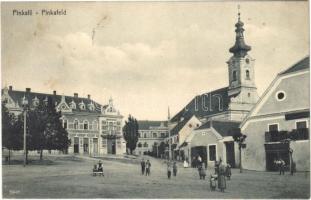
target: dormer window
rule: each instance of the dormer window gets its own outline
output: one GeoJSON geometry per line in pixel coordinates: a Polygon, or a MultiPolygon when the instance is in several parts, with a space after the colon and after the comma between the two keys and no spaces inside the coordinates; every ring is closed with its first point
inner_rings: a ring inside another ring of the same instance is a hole
{"type": "Polygon", "coordinates": [[[70,108],[72,109],[76,109],[76,105],[74,101],[73,100],[70,104],[70,108]]]}
{"type": "Polygon", "coordinates": [[[85,110],[85,105],[83,101],[80,103],[79,102],[79,107],[81,110],[85,110]]]}
{"type": "Polygon", "coordinates": [[[46,97],[43,101],[46,106],[48,103],[48,97],[46,95],[46,97]]]}
{"type": "Polygon", "coordinates": [[[89,105],[88,103],[88,107],[90,111],[94,111],[95,107],[94,109],[94,105],[92,101],[89,105]]]}
{"type": "Polygon", "coordinates": [[[39,104],[39,98],[38,100],[37,96],[32,100],[33,102],[32,101],[33,105],[34,106],[38,106],[39,104]]]}

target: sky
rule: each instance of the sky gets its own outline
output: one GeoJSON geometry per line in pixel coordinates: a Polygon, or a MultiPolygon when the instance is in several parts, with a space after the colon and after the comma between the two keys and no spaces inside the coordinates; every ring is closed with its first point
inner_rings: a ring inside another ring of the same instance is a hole
{"type": "MultiPolygon", "coordinates": [[[[85,97],[90,94],[93,100],[104,105],[112,97],[115,105],[126,118],[130,113],[139,120],[166,120],[169,106],[172,116],[179,111],[196,95],[205,93],[228,85],[228,67],[226,63],[232,55],[228,51],[235,43],[235,23],[237,22],[238,2],[223,2],[65,2],[42,3],[8,2],[1,4],[1,75],[2,87],[12,85],[15,90],[24,90],[28,86],[33,92],[52,93],[54,89],[59,94],[72,95],[76,93],[85,97]],[[41,9],[66,10],[66,16],[41,16],[41,9]],[[33,10],[33,16],[13,16],[13,9],[20,10],[33,10]]],[[[246,43],[253,48],[248,54],[255,59],[255,82],[260,96],[278,73],[287,68],[309,54],[309,7],[307,1],[289,2],[281,1],[247,2],[243,0],[240,4],[241,19],[244,23],[246,43]]]]}

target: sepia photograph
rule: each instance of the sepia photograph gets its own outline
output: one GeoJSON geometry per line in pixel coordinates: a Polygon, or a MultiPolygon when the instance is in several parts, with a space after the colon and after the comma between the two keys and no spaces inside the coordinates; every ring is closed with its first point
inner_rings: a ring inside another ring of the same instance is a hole
{"type": "Polygon", "coordinates": [[[7,199],[109,199],[113,198],[122,199],[310,199],[310,75],[309,71],[310,29],[309,1],[250,1],[81,1],[37,1],[1,1],[1,92],[2,198],[7,199]]]}

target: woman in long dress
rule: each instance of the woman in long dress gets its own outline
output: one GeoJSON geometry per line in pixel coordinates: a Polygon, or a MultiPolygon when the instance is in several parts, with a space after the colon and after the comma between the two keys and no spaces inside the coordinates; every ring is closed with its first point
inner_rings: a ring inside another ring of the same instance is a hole
{"type": "Polygon", "coordinates": [[[221,163],[219,167],[218,180],[218,188],[219,188],[221,192],[225,192],[224,191],[226,188],[226,166],[222,164],[221,163]]]}

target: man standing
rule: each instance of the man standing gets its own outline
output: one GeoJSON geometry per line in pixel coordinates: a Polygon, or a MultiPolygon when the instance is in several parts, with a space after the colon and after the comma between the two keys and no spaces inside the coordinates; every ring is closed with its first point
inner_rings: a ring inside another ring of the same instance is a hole
{"type": "Polygon", "coordinates": [[[176,176],[177,174],[177,165],[175,161],[173,164],[173,175],[176,176]]]}
{"type": "Polygon", "coordinates": [[[144,157],[141,162],[141,170],[143,176],[145,172],[145,164],[144,157]]]}
{"type": "Polygon", "coordinates": [[[151,164],[149,160],[147,160],[146,164],[145,168],[146,166],[146,176],[149,176],[150,174],[150,172],[151,164]]]}

